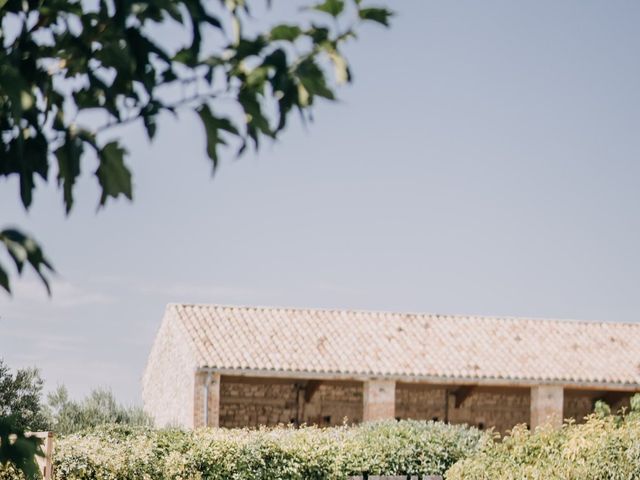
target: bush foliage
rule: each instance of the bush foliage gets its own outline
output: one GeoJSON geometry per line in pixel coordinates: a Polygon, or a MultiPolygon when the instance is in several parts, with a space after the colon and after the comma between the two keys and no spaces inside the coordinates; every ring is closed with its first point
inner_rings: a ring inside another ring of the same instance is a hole
{"type": "MultiPolygon", "coordinates": [[[[262,480],[281,479],[301,480],[344,479],[349,475],[367,472],[373,474],[441,474],[462,457],[479,449],[486,436],[475,429],[432,422],[408,421],[389,421],[358,426],[320,429],[315,427],[246,430],[207,429],[191,432],[172,429],[156,430],[143,427],[107,426],[61,438],[56,441],[54,460],[55,479],[76,480],[115,480],[258,479],[262,480]]],[[[5,473],[5,478],[0,472],[0,480],[13,480],[19,477],[5,473]]]]}
{"type": "MultiPolygon", "coordinates": [[[[53,477],[58,480],[214,480],[223,479],[276,480],[332,480],[365,473],[376,475],[407,475],[444,474],[447,480],[531,479],[560,480],[640,479],[640,395],[631,401],[631,411],[613,415],[601,405],[583,424],[567,423],[561,429],[539,428],[533,434],[523,425],[515,427],[505,438],[468,427],[410,420],[381,422],[351,427],[327,428],[305,427],[298,429],[292,427],[264,428],[258,430],[238,429],[205,429],[194,431],[171,429],[158,430],[127,425],[107,425],[56,439],[53,477]]],[[[0,470],[0,480],[23,480],[7,466],[0,470]]]]}
{"type": "Polygon", "coordinates": [[[479,451],[454,465],[447,474],[447,480],[486,480],[490,479],[519,480],[523,479],[568,480],[629,480],[640,479],[640,396],[636,396],[631,403],[632,409],[630,413],[622,412],[618,415],[609,415],[609,410],[601,405],[583,424],[567,423],[561,429],[539,428],[533,434],[522,425],[514,428],[510,435],[502,439],[491,439],[483,443],[479,451]]]}

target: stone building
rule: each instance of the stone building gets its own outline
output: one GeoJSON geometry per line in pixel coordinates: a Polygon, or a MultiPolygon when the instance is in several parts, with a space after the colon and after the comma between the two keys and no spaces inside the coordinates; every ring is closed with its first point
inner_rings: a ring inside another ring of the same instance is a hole
{"type": "Polygon", "coordinates": [[[249,427],[282,423],[332,425],[390,418],[433,419],[506,431],[518,422],[534,427],[545,422],[557,425],[570,416],[580,421],[600,398],[617,409],[628,404],[631,395],[640,390],[640,325],[631,324],[351,311],[170,304],[167,308],[143,374],[143,398],[146,411],[154,417],[158,425],[249,427]]]}

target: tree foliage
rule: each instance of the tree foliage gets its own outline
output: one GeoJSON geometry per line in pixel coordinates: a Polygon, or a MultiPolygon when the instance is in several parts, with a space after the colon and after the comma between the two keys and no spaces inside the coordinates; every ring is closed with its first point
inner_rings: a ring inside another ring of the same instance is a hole
{"type": "Polygon", "coordinates": [[[133,426],[150,426],[152,422],[150,417],[139,407],[127,407],[118,403],[110,390],[100,389],[95,389],[82,401],[78,402],[71,400],[65,387],[62,386],[48,396],[48,403],[52,411],[52,429],[56,434],[65,435],[78,432],[107,424],[115,424],[133,426]]]}
{"type": "MultiPolygon", "coordinates": [[[[334,100],[337,85],[351,80],[351,71],[341,51],[344,42],[354,37],[360,23],[369,21],[387,26],[391,11],[363,5],[362,0],[324,0],[303,10],[296,22],[260,28],[252,20],[249,0],[121,0],[0,0],[1,41],[0,58],[0,176],[18,179],[20,200],[27,210],[32,204],[39,177],[45,183],[55,176],[67,214],[74,207],[74,189],[83,169],[90,168],[100,189],[99,207],[112,198],[133,198],[131,171],[126,163],[127,149],[113,134],[114,127],[141,122],[150,140],[157,134],[158,117],[163,114],[177,115],[183,110],[197,113],[206,134],[206,151],[214,169],[218,166],[222,146],[241,154],[251,147],[257,150],[264,139],[277,139],[295,110],[308,120],[317,98],[334,100]],[[186,40],[181,43],[176,35],[158,35],[169,27],[171,32],[185,33],[186,40]]],[[[26,263],[32,266],[44,281],[52,266],[33,239],[13,228],[0,232],[0,238],[20,273],[26,263]]],[[[0,265],[0,287],[10,290],[9,273],[0,265]]]]}
{"type": "Polygon", "coordinates": [[[14,375],[2,360],[0,361],[0,417],[10,417],[12,425],[21,430],[39,431],[48,429],[48,416],[45,408],[42,403],[42,395],[43,381],[37,368],[17,369],[14,375]]]}
{"type": "Polygon", "coordinates": [[[42,394],[43,382],[36,368],[18,369],[14,375],[0,358],[0,465],[4,466],[10,463],[28,478],[37,478],[39,470],[34,455],[43,455],[40,448],[41,440],[28,436],[23,432],[44,430],[48,428],[48,416],[45,408],[42,403],[42,394]]]}

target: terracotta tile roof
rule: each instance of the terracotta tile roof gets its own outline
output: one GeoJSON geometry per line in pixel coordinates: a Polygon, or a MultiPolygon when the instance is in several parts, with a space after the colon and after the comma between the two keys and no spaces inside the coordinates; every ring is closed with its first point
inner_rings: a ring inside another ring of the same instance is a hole
{"type": "Polygon", "coordinates": [[[399,379],[408,377],[477,380],[487,384],[496,381],[562,382],[568,384],[607,384],[640,385],[640,324],[604,323],[548,320],[333,310],[169,304],[167,308],[168,321],[178,322],[187,334],[197,367],[208,367],[229,370],[251,370],[324,374],[388,376],[399,379]]]}

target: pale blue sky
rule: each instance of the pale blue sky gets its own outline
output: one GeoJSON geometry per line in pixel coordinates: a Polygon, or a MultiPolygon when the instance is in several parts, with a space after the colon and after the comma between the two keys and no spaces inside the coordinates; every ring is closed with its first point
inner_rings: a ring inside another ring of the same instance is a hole
{"type": "Polygon", "coordinates": [[[16,184],[3,182],[0,187],[0,224],[18,223],[42,240],[59,273],[51,301],[31,275],[16,283],[13,299],[0,294],[0,355],[12,366],[38,365],[50,389],[63,382],[78,397],[96,386],[109,386],[126,402],[140,401],[140,376],[166,302],[205,302],[569,318],[636,322],[640,308],[640,188],[640,28],[640,3],[633,1],[399,1],[392,4],[398,14],[390,31],[370,26],[348,50],[355,74],[355,85],[340,91],[341,103],[317,108],[315,123],[305,130],[295,121],[278,143],[239,161],[227,160],[212,181],[200,125],[192,118],[162,121],[156,142],[149,146],[140,129],[126,131],[135,176],[135,203],[119,202],[96,214],[97,192],[92,182],[83,182],[78,191],[79,202],[71,218],[64,218],[60,196],[53,188],[40,190],[28,215],[18,206],[16,184]]]}

